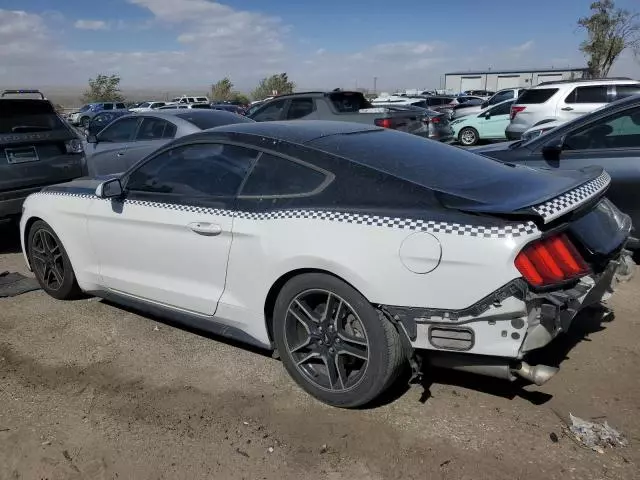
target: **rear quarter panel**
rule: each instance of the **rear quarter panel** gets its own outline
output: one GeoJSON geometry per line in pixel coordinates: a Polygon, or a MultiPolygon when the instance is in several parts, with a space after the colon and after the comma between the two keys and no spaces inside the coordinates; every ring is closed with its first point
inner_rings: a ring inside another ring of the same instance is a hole
{"type": "Polygon", "coordinates": [[[407,306],[458,309],[468,307],[520,275],[512,262],[520,248],[537,234],[504,238],[482,238],[473,234],[433,233],[431,238],[425,240],[426,250],[410,253],[418,259],[434,266],[431,272],[423,274],[412,273],[401,261],[400,252],[403,242],[415,235],[429,235],[409,229],[361,224],[347,220],[322,220],[311,218],[285,218],[258,220],[236,217],[233,226],[233,241],[230,253],[226,286],[219,308],[223,311],[227,309],[238,315],[255,319],[257,325],[263,324],[265,303],[269,290],[280,277],[298,269],[315,269],[328,272],[341,278],[356,288],[372,303],[407,306]]]}

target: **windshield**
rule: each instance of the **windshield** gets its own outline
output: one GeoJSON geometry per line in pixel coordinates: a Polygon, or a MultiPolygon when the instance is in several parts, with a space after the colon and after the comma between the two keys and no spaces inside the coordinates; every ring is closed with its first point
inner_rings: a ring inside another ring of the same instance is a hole
{"type": "Polygon", "coordinates": [[[89,111],[92,105],[90,104],[86,104],[77,111],[82,112],[89,111]]]}
{"type": "Polygon", "coordinates": [[[136,108],[146,108],[150,107],[151,104],[149,102],[145,102],[141,104],[136,108]]]}

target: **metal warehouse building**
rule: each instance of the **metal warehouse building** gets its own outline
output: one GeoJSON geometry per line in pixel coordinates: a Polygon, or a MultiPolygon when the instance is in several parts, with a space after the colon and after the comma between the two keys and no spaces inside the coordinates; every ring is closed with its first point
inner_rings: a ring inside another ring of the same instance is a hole
{"type": "Polygon", "coordinates": [[[501,71],[484,71],[454,72],[445,74],[445,88],[447,91],[460,92],[470,90],[482,90],[497,91],[504,88],[523,87],[527,87],[534,86],[542,82],[562,80],[567,80],[584,78],[587,74],[588,68],[578,68],[556,69],[550,69],[540,69],[501,71]]]}

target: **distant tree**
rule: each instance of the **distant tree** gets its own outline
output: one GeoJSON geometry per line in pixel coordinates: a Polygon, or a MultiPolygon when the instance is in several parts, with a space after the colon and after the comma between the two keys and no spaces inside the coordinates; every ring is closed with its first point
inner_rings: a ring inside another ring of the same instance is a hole
{"type": "Polygon", "coordinates": [[[239,102],[244,105],[248,105],[250,102],[250,100],[248,96],[240,92],[236,91],[232,93],[230,100],[232,101],[239,102]]]}
{"type": "Polygon", "coordinates": [[[225,77],[212,85],[211,90],[211,99],[218,102],[230,100],[233,94],[233,84],[229,78],[225,77]]]}
{"type": "Polygon", "coordinates": [[[100,74],[89,80],[89,88],[83,93],[83,100],[88,103],[95,102],[123,101],[124,97],[121,93],[119,85],[121,80],[119,75],[108,75],[100,74]]]}
{"type": "Polygon", "coordinates": [[[632,13],[623,9],[616,8],[613,0],[599,0],[590,4],[591,16],[578,19],[578,27],[587,31],[587,39],[581,44],[580,49],[588,59],[588,66],[590,77],[606,77],[615,61],[624,50],[631,50],[636,56],[640,55],[640,13],[632,13]]]}
{"type": "Polygon", "coordinates": [[[278,95],[292,93],[295,87],[295,84],[289,80],[286,73],[282,73],[263,78],[260,82],[257,88],[253,91],[251,95],[254,100],[260,100],[274,95],[274,91],[278,95]]]}

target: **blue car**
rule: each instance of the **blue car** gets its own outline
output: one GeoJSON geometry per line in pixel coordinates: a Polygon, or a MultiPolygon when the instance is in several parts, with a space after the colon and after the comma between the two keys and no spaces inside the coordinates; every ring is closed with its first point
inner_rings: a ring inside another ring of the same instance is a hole
{"type": "Polygon", "coordinates": [[[97,103],[90,103],[83,106],[77,111],[70,114],[68,118],[69,122],[73,125],[79,125],[87,129],[92,118],[100,112],[105,111],[117,111],[121,110],[129,112],[124,102],[99,102],[97,103]]]}

